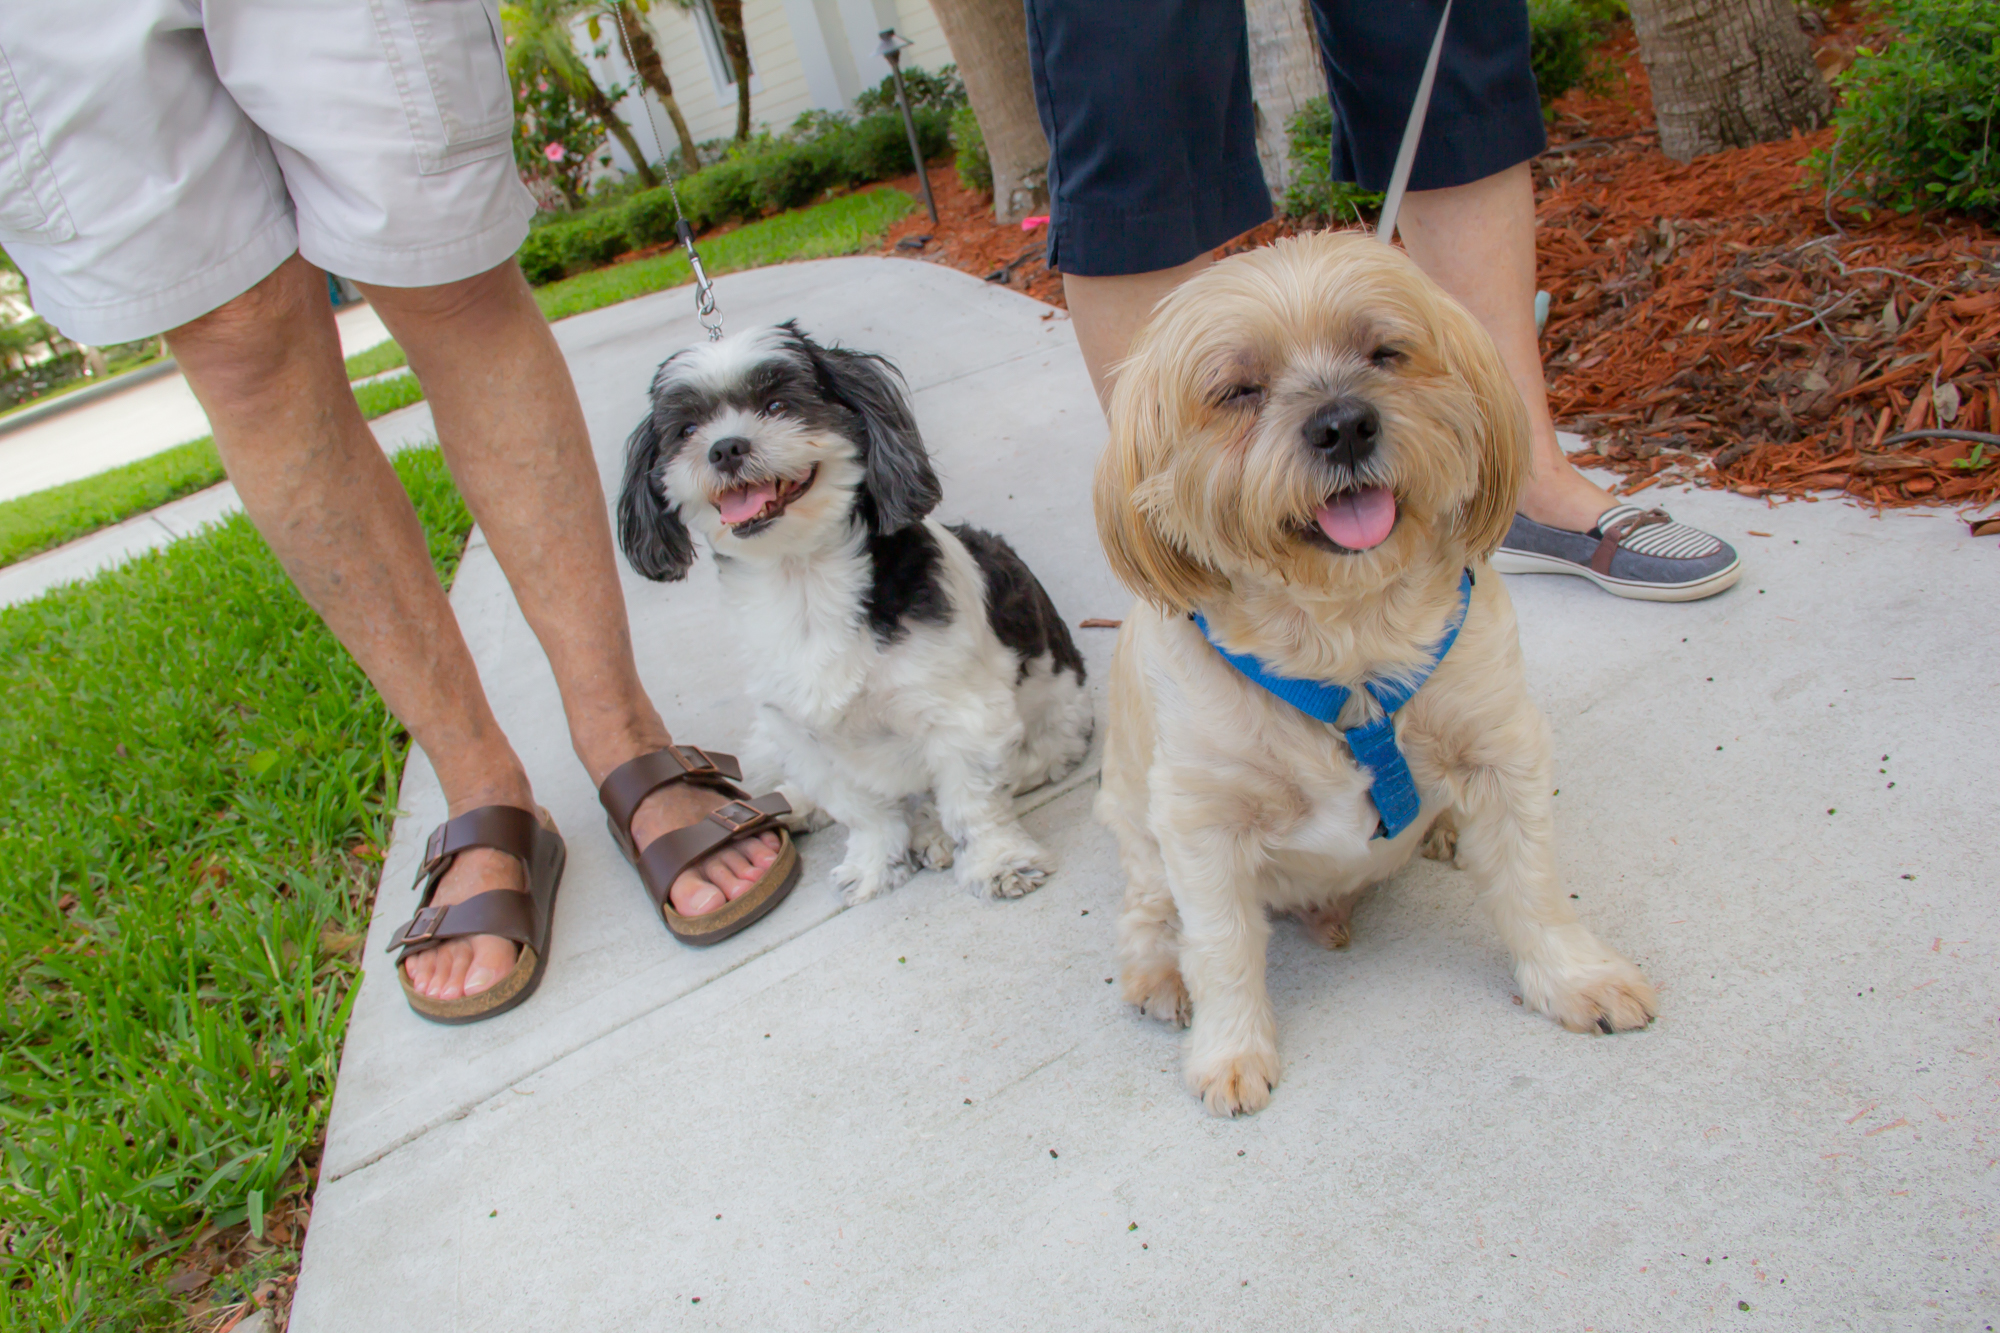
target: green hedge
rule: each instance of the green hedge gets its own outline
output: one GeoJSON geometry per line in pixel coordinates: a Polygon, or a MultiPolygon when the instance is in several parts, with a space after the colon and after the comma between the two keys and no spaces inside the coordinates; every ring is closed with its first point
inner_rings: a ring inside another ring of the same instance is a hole
{"type": "Polygon", "coordinates": [[[1935,206],[2000,219],[2000,14],[1990,0],[1890,0],[1888,9],[1897,37],[1878,53],[1861,48],[1855,64],[1837,80],[1845,101],[1833,118],[1839,133],[1836,149],[1820,161],[1830,187],[1847,196],[1882,205],[1902,214],[1935,206]]]}
{"type": "MultiPolygon", "coordinates": [[[[688,221],[699,231],[801,207],[831,190],[901,175],[912,170],[907,134],[899,112],[889,111],[853,120],[837,115],[810,113],[784,138],[765,135],[732,149],[727,157],[683,179],[677,187],[688,221]]],[[[528,281],[539,285],[602,266],[623,252],[673,239],[676,217],[671,191],[663,186],[637,194],[615,206],[534,227],[517,256],[528,281]]],[[[953,118],[951,108],[926,104],[913,110],[920,146],[927,160],[947,152],[952,146],[953,118]]]]}
{"type": "Polygon", "coordinates": [[[954,112],[951,124],[951,132],[956,151],[956,167],[961,184],[989,197],[993,191],[992,176],[990,160],[976,116],[967,105],[954,112]]]}

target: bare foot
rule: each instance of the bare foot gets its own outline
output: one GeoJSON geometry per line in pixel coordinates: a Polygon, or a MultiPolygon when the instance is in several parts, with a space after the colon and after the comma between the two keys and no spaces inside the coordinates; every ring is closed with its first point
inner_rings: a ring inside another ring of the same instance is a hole
{"type": "Polygon", "coordinates": [[[1535,471],[1520,497],[1519,512],[1535,522],[1565,531],[1582,533],[1594,529],[1598,516],[1618,502],[1614,497],[1583,475],[1563,457],[1561,462],[1545,461],[1546,451],[1538,451],[1535,471]]]}
{"type": "MultiPolygon", "coordinates": [[[[697,916],[718,910],[752,888],[776,859],[782,845],[776,832],[767,832],[731,843],[681,873],[669,891],[674,910],[684,916],[697,916]]],[[[680,782],[653,792],[636,810],[632,824],[633,843],[642,850],[664,834],[691,825],[733,799],[717,791],[680,782]]]]}
{"type": "MultiPolygon", "coordinates": [[[[513,970],[518,950],[513,940],[491,935],[476,935],[449,940],[431,949],[408,957],[404,964],[413,987],[431,999],[450,1000],[481,993],[507,976],[513,970]]],[[[526,891],[525,869],[514,855],[488,848],[472,848],[458,854],[432,898],[433,905],[454,905],[491,890],[526,891]]]]}
{"type": "MultiPolygon", "coordinates": [[[[502,936],[478,935],[455,939],[408,958],[404,964],[414,987],[428,998],[448,1000],[479,994],[506,977],[515,966],[518,945],[502,936]]],[[[766,833],[725,846],[680,874],[669,893],[675,910],[688,917],[718,910],[750,889],[776,859],[781,845],[775,833],[766,833]]],[[[450,906],[491,890],[526,891],[525,871],[517,858],[494,849],[476,848],[460,853],[440,883],[432,904],[450,906]]],[[[651,794],[633,817],[634,840],[641,849],[665,833],[696,822],[731,799],[719,792],[680,783],[651,794]]]]}

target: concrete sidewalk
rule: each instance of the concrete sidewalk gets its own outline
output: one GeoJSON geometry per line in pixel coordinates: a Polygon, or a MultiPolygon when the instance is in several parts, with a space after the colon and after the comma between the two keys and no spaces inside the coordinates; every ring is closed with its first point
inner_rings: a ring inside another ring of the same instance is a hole
{"type": "MultiPolygon", "coordinates": [[[[408,1013],[382,944],[415,903],[409,885],[422,836],[445,812],[433,775],[413,754],[342,1066],[292,1326],[293,1330],[660,1328],[792,1329],[1483,1328],[1982,1328],[2000,1314],[1996,1264],[1995,808],[1988,769],[2000,737],[1991,550],[1947,518],[1676,493],[1674,510],[1743,546],[1752,572],[1731,594],[1683,607],[1619,602],[1573,579],[1512,579],[1532,686],[1557,734],[1559,863],[1590,925],[1646,968],[1665,1006],[1651,1031],[1612,1039],[1575,1036],[1515,1006],[1505,959],[1459,873],[1422,861],[1362,905],[1352,948],[1324,954],[1281,923],[1271,955],[1285,1076],[1268,1111],[1233,1123],[1209,1119],[1180,1083],[1176,1036],[1128,1011],[1109,984],[1120,881],[1110,840],[1088,817],[1096,766],[1030,801],[1029,825],[1062,859],[1049,885],[1020,902],[973,902],[935,873],[849,911],[825,882],[845,835],[810,836],[801,887],[758,928],[705,952],[673,943],[605,834],[593,792],[570,755],[552,679],[491,557],[475,539],[452,594],[495,705],[571,846],[550,976],[531,1004],[489,1024],[445,1030],[408,1013]]],[[[1104,432],[1064,316],[940,266],[857,257],[730,275],[718,291],[732,329],[796,315],[814,335],[888,353],[903,366],[946,486],[942,516],[996,528],[1016,543],[1070,621],[1125,612],[1094,540],[1087,481],[1104,432]]],[[[643,668],[678,735],[723,750],[739,745],[746,722],[713,569],[705,557],[686,584],[626,583],[643,668]]],[[[566,320],[560,328],[610,487],[654,364],[700,335],[682,291],[566,320]]],[[[1111,634],[1078,632],[1100,692],[1111,634]]]]}

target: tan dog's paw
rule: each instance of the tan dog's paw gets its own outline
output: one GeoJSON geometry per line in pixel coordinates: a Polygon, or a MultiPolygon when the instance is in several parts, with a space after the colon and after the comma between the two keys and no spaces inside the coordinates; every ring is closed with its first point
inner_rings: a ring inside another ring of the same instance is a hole
{"type": "Polygon", "coordinates": [[[1295,914],[1310,940],[1329,950],[1343,949],[1350,943],[1352,935],[1351,915],[1360,897],[1358,892],[1330,905],[1300,909],[1295,914]]]}
{"type": "Polygon", "coordinates": [[[1420,845],[1420,854],[1427,859],[1448,863],[1456,867],[1458,832],[1449,812],[1441,814],[1426,833],[1420,845]]]}
{"type": "Polygon", "coordinates": [[[1278,1080],[1278,1063],[1275,1051],[1253,1050],[1227,1053],[1201,1059],[1189,1056],[1185,1072],[1188,1085],[1203,1100],[1211,1114],[1221,1117],[1257,1112],[1267,1106],[1278,1080]]]}
{"type": "Polygon", "coordinates": [[[1191,1002],[1180,971],[1170,963],[1146,967],[1127,967],[1122,974],[1122,990],[1125,1000],[1138,1008],[1143,1016],[1157,1019],[1183,1029],[1190,1024],[1192,1012],[1191,1002]]]}
{"type": "Polygon", "coordinates": [[[1572,1032],[1609,1034],[1645,1028],[1658,1015],[1657,994],[1637,968],[1620,959],[1578,982],[1556,988],[1542,1004],[1536,1005],[1572,1032]]]}

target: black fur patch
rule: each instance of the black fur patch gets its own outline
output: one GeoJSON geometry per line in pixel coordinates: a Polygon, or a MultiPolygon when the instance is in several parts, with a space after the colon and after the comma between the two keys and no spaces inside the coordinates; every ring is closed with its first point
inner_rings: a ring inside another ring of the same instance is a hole
{"type": "Polygon", "coordinates": [[[1020,675],[1025,677],[1028,662],[1052,654],[1054,671],[1072,670],[1080,684],[1086,679],[1083,659],[1053,602],[1026,564],[1003,538],[963,523],[948,528],[967,548],[984,575],[988,621],[999,640],[1021,657],[1020,675]]]}
{"type": "Polygon", "coordinates": [[[929,528],[920,522],[890,533],[869,531],[865,540],[872,568],[872,580],[863,605],[871,631],[883,646],[894,643],[907,636],[909,620],[942,625],[950,620],[951,608],[942,581],[942,550],[929,528]]]}

